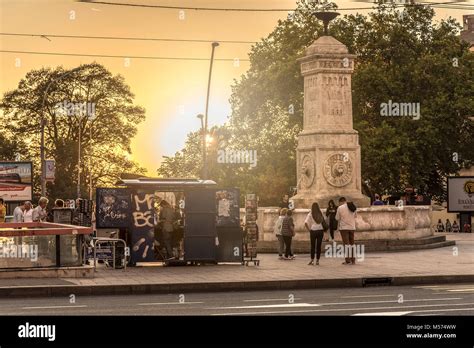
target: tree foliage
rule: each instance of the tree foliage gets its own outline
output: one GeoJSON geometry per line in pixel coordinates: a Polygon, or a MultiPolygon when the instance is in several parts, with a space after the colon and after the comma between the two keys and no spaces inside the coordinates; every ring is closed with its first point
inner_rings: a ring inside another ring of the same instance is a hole
{"type": "Polygon", "coordinates": [[[143,173],[145,170],[129,159],[131,139],[136,135],[137,125],[145,119],[145,110],[141,107],[133,104],[133,94],[121,75],[114,76],[100,64],[92,63],[68,70],[61,67],[55,69],[45,68],[30,71],[18,84],[18,88],[5,94],[0,105],[3,111],[5,130],[15,139],[21,139],[26,145],[24,152],[27,157],[34,159],[36,184],[40,175],[40,134],[42,118],[46,121],[45,128],[45,140],[46,158],[56,159],[56,182],[48,185],[49,197],[75,197],[78,173],[80,168],[83,195],[87,192],[88,181],[92,178],[93,187],[113,184],[122,172],[143,173]],[[86,115],[82,110],[74,109],[68,113],[64,103],[68,105],[78,105],[85,102],[95,106],[95,113],[86,115]],[[77,167],[79,138],[81,139],[81,168],[77,167]]]}
{"type": "MultiPolygon", "coordinates": [[[[391,194],[402,191],[408,186],[413,186],[440,199],[445,197],[444,178],[474,163],[474,127],[469,118],[474,108],[474,56],[467,44],[459,39],[459,25],[452,19],[435,22],[433,9],[420,5],[407,6],[400,10],[391,6],[379,5],[368,15],[346,15],[335,20],[330,27],[330,34],[347,46],[350,52],[358,56],[352,84],[354,128],[359,131],[362,156],[362,178],[368,191],[391,194]],[[420,103],[421,115],[419,120],[407,117],[383,117],[380,113],[380,104],[390,101],[404,103],[420,103]]],[[[319,5],[300,1],[294,15],[286,20],[281,20],[269,36],[253,46],[250,55],[251,68],[233,85],[231,100],[232,112],[226,125],[219,128],[225,130],[227,148],[256,149],[258,153],[258,165],[254,169],[233,164],[217,166],[209,177],[224,186],[239,186],[243,192],[253,192],[260,196],[262,204],[273,204],[296,183],[295,149],[303,118],[303,80],[297,59],[304,55],[304,51],[322,32],[322,27],[310,13],[319,5]]],[[[158,172],[163,175],[186,174],[192,162],[200,167],[199,137],[193,132],[193,148],[188,141],[185,148],[174,157],[168,158],[158,172]]]]}

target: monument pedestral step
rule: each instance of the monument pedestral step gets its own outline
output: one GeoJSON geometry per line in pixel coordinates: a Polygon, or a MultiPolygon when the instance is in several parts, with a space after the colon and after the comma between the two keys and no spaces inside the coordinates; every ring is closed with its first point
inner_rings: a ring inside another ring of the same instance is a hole
{"type": "MultiPolygon", "coordinates": [[[[364,245],[365,251],[369,252],[392,251],[405,251],[429,249],[437,248],[455,245],[455,241],[447,241],[445,236],[431,236],[429,237],[425,237],[412,239],[394,240],[383,239],[375,240],[356,240],[356,244],[364,245]]],[[[261,253],[277,253],[278,247],[278,241],[259,241],[257,244],[257,251],[261,253]]],[[[310,245],[309,241],[292,241],[292,250],[296,253],[310,253],[310,245]]],[[[332,245],[332,242],[323,242],[323,250],[325,250],[326,245],[332,245]]],[[[342,244],[339,240],[336,244],[342,244]]]]}

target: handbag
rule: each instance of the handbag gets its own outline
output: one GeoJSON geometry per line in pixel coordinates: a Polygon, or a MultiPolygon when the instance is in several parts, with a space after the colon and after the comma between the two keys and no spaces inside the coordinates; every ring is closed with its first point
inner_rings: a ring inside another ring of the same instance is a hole
{"type": "Polygon", "coordinates": [[[324,218],[322,221],[322,223],[323,231],[327,231],[329,228],[328,224],[325,220],[324,218]]]}

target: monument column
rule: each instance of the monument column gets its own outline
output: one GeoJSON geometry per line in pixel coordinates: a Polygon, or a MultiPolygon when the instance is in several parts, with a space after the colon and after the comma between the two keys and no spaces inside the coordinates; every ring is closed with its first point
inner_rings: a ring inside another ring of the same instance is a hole
{"type": "Polygon", "coordinates": [[[325,35],[320,37],[310,46],[306,50],[305,57],[299,59],[304,80],[304,112],[303,131],[298,135],[297,158],[297,184],[298,192],[292,199],[296,208],[309,208],[313,202],[318,202],[321,208],[326,207],[330,199],[334,199],[336,204],[339,197],[343,196],[360,207],[370,206],[370,199],[361,193],[361,157],[358,139],[358,132],[353,129],[351,79],[354,68],[354,61],[355,55],[349,54],[347,47],[333,37],[325,35]]]}

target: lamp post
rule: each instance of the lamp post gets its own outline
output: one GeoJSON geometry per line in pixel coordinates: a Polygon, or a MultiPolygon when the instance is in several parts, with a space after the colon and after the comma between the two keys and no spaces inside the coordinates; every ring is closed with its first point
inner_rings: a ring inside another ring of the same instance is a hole
{"type": "Polygon", "coordinates": [[[202,144],[202,159],[203,161],[201,175],[204,180],[204,174],[205,174],[204,170],[206,161],[206,133],[204,127],[204,116],[203,114],[199,114],[198,113],[197,118],[199,118],[201,122],[201,126],[202,144]]]}
{"type": "Polygon", "coordinates": [[[208,83],[206,103],[205,113],[204,117],[203,138],[203,164],[202,179],[207,179],[207,160],[206,139],[208,127],[208,114],[209,104],[210,90],[212,73],[214,58],[215,48],[219,46],[219,42],[212,42],[212,47],[210,65],[208,83]]]}

